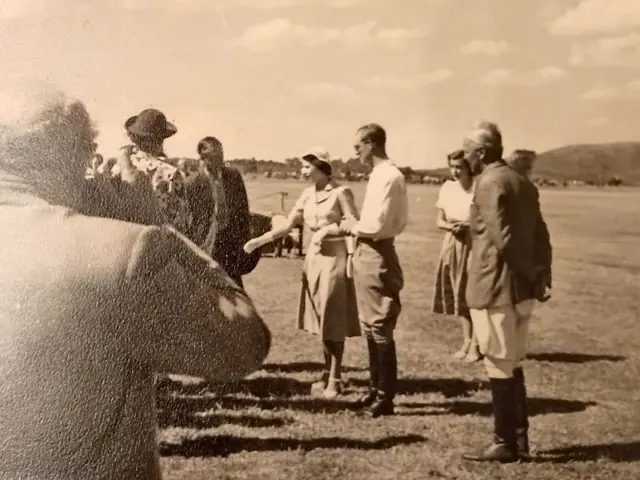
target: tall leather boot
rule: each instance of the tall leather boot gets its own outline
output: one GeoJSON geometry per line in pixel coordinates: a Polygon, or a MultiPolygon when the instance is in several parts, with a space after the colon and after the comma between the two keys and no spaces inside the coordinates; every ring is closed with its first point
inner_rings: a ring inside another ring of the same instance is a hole
{"type": "Polygon", "coordinates": [[[369,389],[368,393],[363,396],[356,402],[359,407],[367,407],[373,404],[377,398],[377,392],[380,375],[379,373],[380,369],[378,358],[378,350],[376,342],[372,338],[367,338],[367,342],[369,365],[370,376],[369,389]]]}
{"type": "Polygon", "coordinates": [[[522,366],[513,370],[515,385],[515,395],[516,399],[515,406],[516,410],[515,415],[515,420],[517,443],[517,453],[519,458],[524,461],[532,461],[529,445],[528,434],[529,423],[528,421],[527,394],[524,374],[522,366]]]}
{"type": "Polygon", "coordinates": [[[513,378],[505,379],[493,379],[492,377],[491,382],[492,399],[494,414],[494,441],[489,447],[476,453],[463,455],[463,458],[467,460],[478,461],[482,462],[493,461],[508,463],[517,461],[516,431],[515,424],[516,415],[515,408],[515,382],[513,378]]]}
{"type": "Polygon", "coordinates": [[[378,393],[376,401],[371,406],[368,413],[374,418],[385,415],[394,415],[394,405],[393,401],[395,397],[397,385],[397,359],[395,341],[377,344],[378,361],[380,370],[379,372],[378,393]]]}

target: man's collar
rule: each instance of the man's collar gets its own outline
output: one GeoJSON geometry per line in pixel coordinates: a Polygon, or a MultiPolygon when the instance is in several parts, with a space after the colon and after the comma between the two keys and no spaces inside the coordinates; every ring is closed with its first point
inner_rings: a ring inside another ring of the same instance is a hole
{"type": "Polygon", "coordinates": [[[486,171],[494,169],[500,167],[505,166],[508,164],[503,160],[501,159],[499,160],[486,165],[484,168],[483,173],[486,171]]]}
{"type": "Polygon", "coordinates": [[[378,168],[379,167],[387,165],[393,165],[393,161],[389,158],[385,158],[387,159],[378,159],[378,163],[372,167],[373,170],[378,168]]]}

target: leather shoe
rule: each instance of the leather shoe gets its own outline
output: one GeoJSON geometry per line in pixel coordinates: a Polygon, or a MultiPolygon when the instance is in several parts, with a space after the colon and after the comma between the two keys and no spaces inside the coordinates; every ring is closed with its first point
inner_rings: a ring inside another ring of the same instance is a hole
{"type": "Polygon", "coordinates": [[[533,460],[530,450],[528,439],[528,434],[526,430],[517,430],[517,454],[519,459],[525,462],[528,462],[533,460]]]}
{"type": "Polygon", "coordinates": [[[394,405],[392,401],[385,399],[381,399],[376,401],[369,407],[368,413],[371,418],[376,418],[382,416],[387,416],[394,415],[394,405]]]}
{"type": "Polygon", "coordinates": [[[356,405],[361,408],[369,407],[370,406],[376,401],[377,397],[377,392],[373,391],[371,391],[361,397],[356,401],[356,405]]]}
{"type": "Polygon", "coordinates": [[[494,443],[487,448],[478,452],[463,455],[463,459],[478,462],[494,462],[509,463],[516,462],[518,458],[517,454],[505,444],[494,443]]]}

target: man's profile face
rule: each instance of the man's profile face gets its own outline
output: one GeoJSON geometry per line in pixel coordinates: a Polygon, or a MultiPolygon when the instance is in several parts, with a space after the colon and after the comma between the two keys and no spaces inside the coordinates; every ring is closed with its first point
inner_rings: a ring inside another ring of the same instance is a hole
{"type": "Polygon", "coordinates": [[[209,142],[203,142],[199,152],[200,158],[208,164],[221,164],[223,161],[223,153],[220,147],[209,142]]]}
{"type": "Polygon", "coordinates": [[[469,165],[472,174],[476,175],[482,172],[483,168],[483,164],[484,150],[481,146],[474,142],[468,139],[464,139],[463,145],[464,157],[469,165]]]}
{"type": "Polygon", "coordinates": [[[356,139],[354,143],[354,148],[358,157],[360,161],[366,164],[371,165],[373,162],[373,146],[371,142],[365,138],[367,133],[363,131],[358,131],[356,135],[356,139]]]}

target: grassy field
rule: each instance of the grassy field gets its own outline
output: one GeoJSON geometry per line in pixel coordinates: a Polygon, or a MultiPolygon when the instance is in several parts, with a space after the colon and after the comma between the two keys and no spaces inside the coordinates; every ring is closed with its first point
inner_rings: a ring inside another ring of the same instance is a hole
{"type": "MultiPolygon", "coordinates": [[[[264,258],[254,272],[246,277],[246,286],[274,333],[273,347],[265,366],[242,383],[220,387],[179,382],[168,397],[159,398],[162,463],[165,479],[349,479],[353,480],[446,478],[453,479],[578,479],[619,480],[640,478],[640,335],[637,328],[640,317],[640,234],[640,191],[542,190],[542,206],[554,243],[554,297],[536,310],[531,337],[531,353],[525,365],[530,399],[532,446],[539,459],[533,464],[488,465],[461,462],[461,453],[491,439],[490,397],[481,364],[467,365],[453,360],[450,355],[459,347],[460,335],[456,321],[429,313],[433,278],[442,235],[434,228],[436,187],[410,186],[411,225],[397,243],[406,278],[402,314],[397,331],[400,383],[396,416],[372,420],[355,411],[351,404],[364,389],[367,376],[363,339],[348,340],[345,362],[349,387],[343,399],[325,402],[309,395],[310,383],[319,377],[321,353],[318,339],[294,329],[302,264],[301,260],[264,258]]],[[[246,181],[253,211],[279,211],[279,196],[261,197],[283,190],[290,193],[285,206],[290,207],[305,184],[301,182],[246,181]]],[[[352,186],[360,202],[364,194],[364,183],[352,186]]]]}

